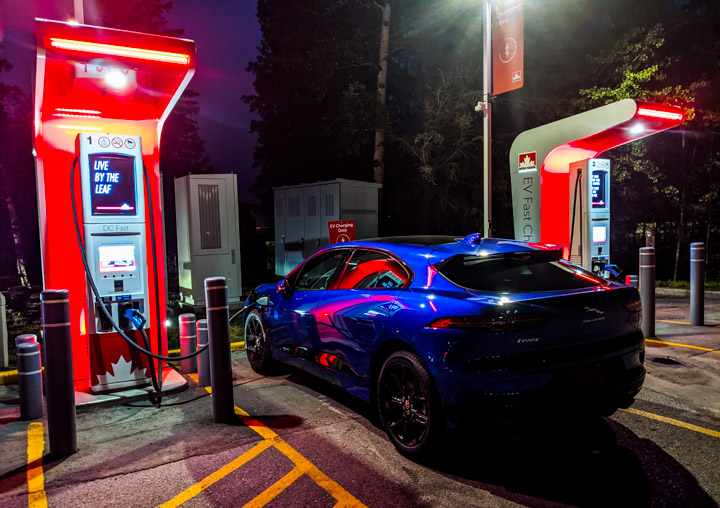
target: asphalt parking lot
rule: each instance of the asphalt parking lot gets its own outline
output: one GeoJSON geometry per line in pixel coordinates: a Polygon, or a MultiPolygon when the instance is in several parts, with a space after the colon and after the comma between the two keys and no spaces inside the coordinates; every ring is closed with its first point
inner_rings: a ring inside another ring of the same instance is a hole
{"type": "Polygon", "coordinates": [[[563,506],[568,505],[717,506],[720,496],[717,466],[720,461],[720,301],[706,301],[706,327],[689,326],[687,300],[658,300],[656,338],[646,341],[648,377],[635,405],[606,419],[576,420],[571,409],[549,420],[526,421],[512,428],[482,428],[449,436],[441,456],[421,465],[400,457],[376,422],[370,407],[311,378],[291,372],[273,377],[260,377],[250,369],[242,351],[233,353],[234,395],[237,419],[234,425],[213,424],[210,393],[191,381],[186,391],[163,399],[158,405],[145,401],[78,412],[78,453],[59,461],[49,460],[45,421],[22,422],[11,385],[0,390],[0,438],[3,458],[0,464],[0,506],[279,506],[563,506]]]}

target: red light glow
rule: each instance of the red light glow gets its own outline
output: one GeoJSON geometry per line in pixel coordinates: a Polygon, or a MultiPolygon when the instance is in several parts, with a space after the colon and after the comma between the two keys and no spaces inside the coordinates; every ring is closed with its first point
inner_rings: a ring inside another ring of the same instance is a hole
{"type": "Polygon", "coordinates": [[[190,57],[186,54],[176,53],[123,46],[97,43],[56,38],[50,38],[51,46],[55,48],[90,53],[96,53],[108,55],[171,63],[187,65],[190,57]]]}
{"type": "Polygon", "coordinates": [[[640,116],[655,118],[666,119],[670,120],[683,121],[684,117],[684,113],[666,111],[646,108],[641,107],[637,111],[637,115],[640,116]]]}

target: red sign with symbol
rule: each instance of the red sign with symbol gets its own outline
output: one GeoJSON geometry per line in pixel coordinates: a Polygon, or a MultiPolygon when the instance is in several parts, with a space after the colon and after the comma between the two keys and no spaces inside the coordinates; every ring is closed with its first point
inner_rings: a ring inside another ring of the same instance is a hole
{"type": "Polygon", "coordinates": [[[524,29],[522,0],[495,0],[493,4],[492,27],[492,43],[493,59],[492,63],[493,85],[493,94],[497,95],[520,88],[524,85],[524,29]]]}
{"type": "Polygon", "coordinates": [[[329,235],[329,243],[331,244],[347,242],[356,240],[355,220],[348,220],[344,221],[328,221],[329,235]]]}

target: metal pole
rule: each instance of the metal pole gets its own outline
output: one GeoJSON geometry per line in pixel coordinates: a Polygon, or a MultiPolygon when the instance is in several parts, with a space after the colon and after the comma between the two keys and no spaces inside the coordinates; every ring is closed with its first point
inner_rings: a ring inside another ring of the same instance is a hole
{"type": "Polygon", "coordinates": [[[648,338],[655,336],[655,247],[644,247],[640,249],[640,272],[639,281],[642,306],[642,324],[641,326],[644,337],[648,338]]]}
{"type": "Polygon", "coordinates": [[[698,242],[690,244],[690,301],[691,325],[696,326],[700,326],[704,325],[704,290],[705,268],[705,247],[703,242],[698,242]]]}
{"type": "Polygon", "coordinates": [[[483,100],[485,104],[483,125],[484,129],[483,142],[483,171],[484,193],[484,228],[483,235],[486,237],[492,237],[491,196],[491,169],[492,165],[491,154],[491,108],[490,99],[492,92],[491,86],[492,44],[491,30],[492,20],[492,11],[491,0],[484,0],[483,4],[484,10],[483,51],[483,100]]]}
{"type": "Polygon", "coordinates": [[[226,278],[222,277],[205,278],[206,315],[207,315],[213,406],[213,421],[217,423],[231,423],[234,418],[234,407],[232,379],[232,369],[230,352],[229,315],[226,278]]]}
{"type": "Polygon", "coordinates": [[[68,290],[45,290],[41,294],[42,328],[46,358],[46,390],[48,431],[51,457],[62,458],[77,452],[76,415],[74,392],[69,301],[68,290]]]}
{"type": "Polygon", "coordinates": [[[42,370],[40,356],[40,347],[34,334],[25,334],[16,337],[16,346],[18,365],[18,385],[20,401],[21,420],[34,420],[43,416],[42,386],[42,370]]]}
{"type": "MultiPolygon", "coordinates": [[[[209,350],[206,349],[198,355],[199,359],[198,366],[198,384],[203,387],[211,386],[211,374],[210,367],[209,350]]],[[[208,344],[208,328],[206,319],[197,320],[197,347],[200,348],[208,344]]]]}
{"type": "Polygon", "coordinates": [[[6,370],[9,366],[8,337],[6,315],[6,300],[4,295],[0,292],[0,367],[6,370]]]}
{"type": "Polygon", "coordinates": [[[74,20],[80,24],[84,24],[84,13],[83,0],[74,0],[74,20]]]}
{"type": "MultiPolygon", "coordinates": [[[[185,356],[195,352],[197,348],[196,319],[194,314],[187,313],[179,315],[179,331],[181,355],[185,356]]],[[[197,372],[197,363],[196,356],[185,360],[181,360],[181,367],[183,374],[193,373],[197,372]]]]}

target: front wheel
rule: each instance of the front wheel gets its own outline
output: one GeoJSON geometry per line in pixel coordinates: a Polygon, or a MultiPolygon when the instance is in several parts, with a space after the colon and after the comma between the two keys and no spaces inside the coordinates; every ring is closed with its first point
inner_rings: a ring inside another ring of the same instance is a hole
{"type": "Polygon", "coordinates": [[[389,356],[382,367],[377,381],[377,397],[381,421],[391,441],[402,454],[412,458],[424,458],[431,453],[443,430],[444,426],[440,402],[432,377],[419,356],[408,351],[398,351],[389,356]]]}
{"type": "Polygon", "coordinates": [[[252,369],[259,374],[266,375],[272,372],[274,365],[274,361],[271,356],[270,346],[265,328],[260,314],[256,309],[250,312],[245,324],[244,332],[246,351],[248,360],[252,369]]]}

